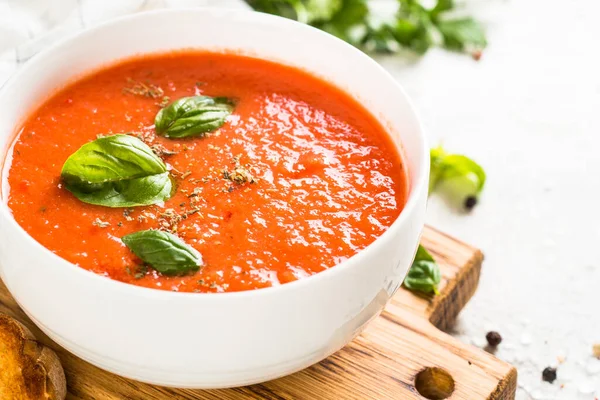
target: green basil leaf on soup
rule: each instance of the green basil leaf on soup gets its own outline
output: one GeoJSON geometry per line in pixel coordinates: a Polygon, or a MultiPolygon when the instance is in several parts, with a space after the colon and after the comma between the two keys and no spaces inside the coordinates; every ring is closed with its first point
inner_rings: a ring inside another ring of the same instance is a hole
{"type": "Polygon", "coordinates": [[[412,291],[417,291],[425,293],[431,293],[438,294],[438,286],[441,281],[441,272],[439,267],[433,258],[423,246],[419,245],[414,261],[404,281],[404,286],[412,291]]]}
{"type": "Polygon", "coordinates": [[[164,202],[172,196],[173,190],[173,183],[164,163],[149,147],[140,140],[132,136],[120,134],[101,138],[84,145],[69,157],[62,168],[61,177],[67,189],[80,200],[86,203],[110,207],[128,207],[150,205],[164,202]]]}
{"type": "Polygon", "coordinates": [[[183,138],[199,136],[203,136],[220,128],[225,122],[227,117],[232,113],[234,106],[231,100],[223,97],[193,96],[179,99],[159,111],[155,118],[155,124],[156,132],[160,135],[171,138],[183,138]]]}
{"type": "Polygon", "coordinates": [[[88,187],[72,185],[67,187],[78,199],[86,203],[116,208],[121,207],[131,207],[155,204],[166,201],[170,198],[173,191],[173,184],[170,176],[168,172],[164,173],[145,177],[108,183],[99,185],[97,190],[87,191],[88,187]]]}
{"type": "Polygon", "coordinates": [[[137,232],[124,236],[121,240],[133,253],[147,264],[159,272],[165,275],[181,275],[198,271],[202,263],[202,258],[199,252],[185,243],[177,236],[167,232],[155,230],[147,230],[137,232]]]}

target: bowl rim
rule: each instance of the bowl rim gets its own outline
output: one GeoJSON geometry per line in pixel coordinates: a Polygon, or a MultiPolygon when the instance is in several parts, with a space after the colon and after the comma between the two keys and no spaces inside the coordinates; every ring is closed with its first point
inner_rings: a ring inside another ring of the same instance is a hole
{"type": "MultiPolygon", "coordinates": [[[[65,266],[65,271],[82,274],[82,278],[111,289],[125,292],[129,291],[133,294],[160,296],[164,298],[183,297],[200,300],[220,300],[274,295],[283,291],[291,291],[327,278],[360,263],[368,252],[376,252],[388,240],[392,238],[394,231],[400,230],[408,223],[409,215],[415,212],[419,202],[418,198],[429,175],[429,148],[421,121],[412,101],[403,88],[388,71],[367,54],[346,42],[330,34],[308,25],[282,17],[255,11],[226,8],[205,7],[163,9],[140,12],[123,16],[106,21],[70,34],[40,51],[24,63],[0,88],[0,98],[15,84],[35,65],[43,62],[45,58],[88,35],[111,27],[158,14],[205,13],[222,18],[251,18],[253,23],[270,25],[274,30],[280,27],[293,26],[300,31],[312,32],[327,38],[334,46],[350,48],[381,74],[385,75],[389,80],[391,85],[404,97],[409,113],[413,115],[421,152],[420,157],[422,164],[411,167],[416,173],[409,183],[409,190],[407,199],[403,209],[388,229],[367,246],[340,263],[313,275],[280,285],[257,289],[233,292],[207,293],[180,292],[144,287],[123,282],[106,277],[80,267],[54,253],[37,241],[16,222],[8,206],[8,195],[5,199],[0,192],[0,216],[9,223],[4,229],[17,230],[25,240],[27,246],[32,246],[41,250],[44,255],[65,266]]],[[[0,155],[0,183],[6,179],[9,170],[5,165],[19,134],[13,126],[12,138],[10,133],[6,148],[0,155]]],[[[140,54],[159,54],[161,51],[140,54]]],[[[126,60],[126,56],[112,61],[126,60]]],[[[40,105],[47,99],[42,97],[40,105]]],[[[74,76],[74,81],[81,77],[74,76]]]]}

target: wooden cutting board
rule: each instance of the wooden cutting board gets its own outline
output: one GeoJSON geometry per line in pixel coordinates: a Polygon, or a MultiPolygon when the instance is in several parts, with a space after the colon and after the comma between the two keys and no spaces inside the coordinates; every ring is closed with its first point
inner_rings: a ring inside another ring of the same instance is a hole
{"type": "Polygon", "coordinates": [[[66,372],[70,399],[121,400],[214,399],[232,400],[249,399],[312,399],[318,400],[373,399],[416,399],[491,400],[514,399],[517,375],[515,368],[481,349],[461,343],[441,330],[451,326],[457,315],[474,293],[478,284],[483,256],[480,251],[427,226],[422,237],[422,244],[430,251],[441,267],[443,278],[439,295],[434,297],[418,296],[402,288],[393,298],[385,310],[358,338],[341,350],[320,363],[295,374],[269,382],[241,388],[214,390],[195,390],[162,388],[125,379],[99,369],[69,353],[48,339],[23,313],[0,281],[0,312],[5,312],[25,323],[40,340],[58,353],[66,372]]]}

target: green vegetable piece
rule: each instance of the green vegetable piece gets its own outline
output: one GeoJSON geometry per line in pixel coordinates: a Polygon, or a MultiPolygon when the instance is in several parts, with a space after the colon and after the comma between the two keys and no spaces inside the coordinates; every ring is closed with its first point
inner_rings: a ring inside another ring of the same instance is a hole
{"type": "Polygon", "coordinates": [[[61,171],[61,178],[65,184],[66,189],[73,193],[78,199],[86,203],[110,207],[127,207],[140,206],[160,203],[169,199],[173,191],[173,184],[163,161],[145,144],[141,140],[129,135],[120,134],[101,138],[84,145],[67,159],[61,171]]]}
{"type": "Polygon", "coordinates": [[[486,174],[481,166],[469,158],[463,155],[447,155],[443,161],[443,171],[440,180],[442,181],[452,179],[458,177],[465,177],[474,183],[474,186],[478,193],[483,189],[486,179],[486,174]]]}
{"type": "Polygon", "coordinates": [[[438,28],[443,37],[444,47],[452,50],[473,52],[481,50],[487,46],[487,41],[482,27],[472,18],[460,18],[462,19],[442,20],[437,23],[438,28]]]}
{"type": "Polygon", "coordinates": [[[425,293],[430,293],[439,294],[438,287],[441,280],[441,271],[433,258],[423,246],[419,245],[414,261],[404,281],[404,286],[412,291],[417,291],[425,293]]]}
{"type": "Polygon", "coordinates": [[[226,119],[232,112],[234,107],[231,100],[222,97],[194,96],[179,99],[159,111],[155,118],[155,127],[158,134],[171,138],[182,138],[198,136],[204,136],[208,133],[216,130],[224,124],[226,119]]]}
{"type": "Polygon", "coordinates": [[[179,237],[167,232],[155,230],[144,230],[127,235],[121,238],[124,244],[138,257],[150,266],[162,274],[172,276],[185,274],[198,271],[202,264],[202,258],[200,253],[195,249],[183,242],[179,237]]]}
{"type": "Polygon", "coordinates": [[[61,174],[64,180],[71,183],[76,182],[91,184],[137,178],[166,172],[166,167],[162,160],[145,144],[135,137],[123,134],[100,138],[84,145],[67,159],[63,167],[61,174]]]}
{"type": "Polygon", "coordinates": [[[486,179],[486,174],[481,166],[469,158],[463,155],[448,154],[440,147],[430,150],[430,156],[431,168],[430,173],[429,190],[431,194],[434,191],[441,194],[453,205],[458,208],[471,209],[476,205],[478,198],[484,187],[486,179]]]}
{"type": "Polygon", "coordinates": [[[78,199],[86,203],[115,208],[122,207],[131,207],[155,204],[166,201],[171,197],[173,190],[173,184],[169,172],[165,173],[111,183],[100,185],[98,190],[86,192],[86,188],[81,189],[77,186],[67,186],[67,189],[73,193],[78,199]]]}

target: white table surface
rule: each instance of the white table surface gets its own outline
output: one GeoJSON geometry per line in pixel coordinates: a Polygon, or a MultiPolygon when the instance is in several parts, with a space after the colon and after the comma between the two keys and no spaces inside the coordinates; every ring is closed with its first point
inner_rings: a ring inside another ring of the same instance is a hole
{"type": "MultiPolygon", "coordinates": [[[[600,246],[600,209],[597,204],[600,192],[600,45],[599,2],[594,0],[471,0],[468,8],[486,25],[490,45],[480,62],[441,50],[433,50],[422,58],[386,57],[378,59],[405,88],[414,101],[433,145],[442,141],[449,151],[465,153],[481,163],[488,173],[488,182],[481,202],[470,215],[455,214],[437,197],[430,199],[427,222],[481,248],[486,256],[479,290],[460,317],[453,335],[483,348],[487,330],[495,329],[505,337],[496,354],[519,369],[519,399],[593,399],[600,394],[600,361],[592,358],[592,344],[600,341],[600,267],[593,251],[600,246]],[[541,381],[541,371],[548,365],[558,366],[558,380],[552,385],[541,381]]],[[[71,31],[120,14],[148,9],[199,4],[191,0],[130,0],[126,1],[56,0],[0,0],[0,79],[17,69],[13,56],[27,57],[63,33],[56,30],[71,31]],[[49,30],[51,35],[27,42],[49,30]],[[11,46],[20,46],[16,52],[10,50],[11,46]]]]}
{"type": "Polygon", "coordinates": [[[600,43],[600,2],[581,0],[562,1],[543,0],[495,1],[476,1],[472,9],[486,25],[490,44],[479,63],[438,49],[411,63],[394,57],[380,60],[405,88],[414,101],[433,145],[441,141],[449,151],[465,153],[480,162],[487,172],[488,180],[481,202],[469,216],[454,213],[438,198],[430,199],[427,222],[482,249],[486,257],[478,291],[459,318],[454,334],[464,341],[483,347],[487,330],[498,330],[504,339],[496,355],[518,367],[519,377],[518,399],[594,399],[600,396],[600,361],[592,357],[592,344],[600,341],[600,267],[594,251],[600,248],[600,43]],[[553,385],[541,381],[542,370],[549,365],[558,366],[558,379],[553,385]]]}

